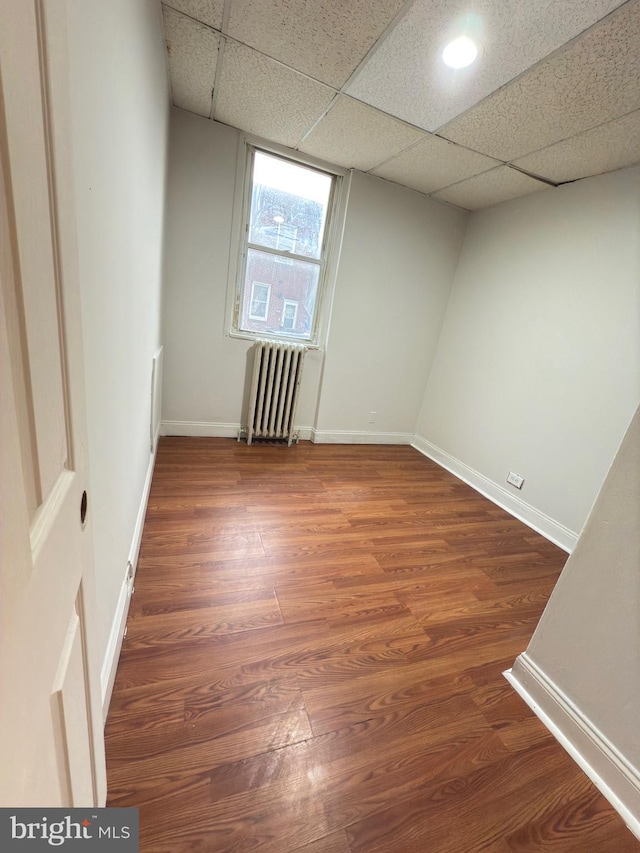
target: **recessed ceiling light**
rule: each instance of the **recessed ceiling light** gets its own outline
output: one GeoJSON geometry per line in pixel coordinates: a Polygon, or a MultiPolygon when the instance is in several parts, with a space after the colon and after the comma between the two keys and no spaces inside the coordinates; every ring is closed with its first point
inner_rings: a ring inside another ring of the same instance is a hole
{"type": "Polygon", "coordinates": [[[463,68],[471,64],[476,58],[478,54],[478,47],[468,36],[460,36],[447,44],[442,53],[442,58],[445,64],[455,69],[463,68]]]}

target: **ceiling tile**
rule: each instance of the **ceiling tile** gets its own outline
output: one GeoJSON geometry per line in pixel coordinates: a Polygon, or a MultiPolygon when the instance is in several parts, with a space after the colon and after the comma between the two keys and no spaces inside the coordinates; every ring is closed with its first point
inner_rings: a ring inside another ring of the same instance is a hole
{"type": "Polygon", "coordinates": [[[490,169],[497,165],[497,161],[493,159],[461,147],[435,136],[430,135],[422,142],[373,170],[374,174],[423,192],[429,193],[490,169]]]}
{"type": "Polygon", "coordinates": [[[346,90],[355,97],[427,130],[434,131],[490,94],[619,6],[623,0],[520,0],[475,0],[472,6],[465,0],[418,0],[379,47],[346,90]],[[470,67],[458,70],[448,69],[441,60],[442,49],[449,40],[464,33],[476,39],[481,45],[481,57],[470,67]]]}
{"type": "Polygon", "coordinates": [[[165,5],[169,6],[201,22],[217,29],[221,28],[222,24],[224,5],[224,0],[165,0],[165,5]]]}
{"type": "Polygon", "coordinates": [[[502,165],[433,194],[434,198],[446,201],[469,210],[475,210],[541,190],[548,189],[549,185],[536,180],[506,165],[502,165]]]}
{"type": "Polygon", "coordinates": [[[497,92],[440,131],[443,136],[503,160],[511,160],[640,108],[640,2],[633,0],[569,46],[497,92]]]}
{"type": "Polygon", "coordinates": [[[383,114],[368,106],[344,96],[339,96],[326,115],[299,146],[300,150],[341,166],[366,171],[422,138],[424,133],[383,114]]]}
{"type": "Polygon", "coordinates": [[[232,0],[227,32],[231,36],[292,67],[337,88],[343,84],[403,5],[403,0],[351,0],[344,2],[328,0],[232,0]]]}
{"type": "Polygon", "coordinates": [[[574,180],[624,167],[640,161],[640,110],[636,110],[628,115],[548,147],[518,160],[514,164],[520,167],[557,183],[574,180]]]}
{"type": "Polygon", "coordinates": [[[327,108],[335,93],[332,89],[293,70],[245,46],[232,41],[226,41],[215,104],[215,119],[265,138],[294,148],[314,122],[327,108]]]}
{"type": "Polygon", "coordinates": [[[163,6],[165,34],[169,59],[169,64],[174,105],[206,117],[210,115],[212,97],[220,37],[207,27],[167,6],[163,6]]]}

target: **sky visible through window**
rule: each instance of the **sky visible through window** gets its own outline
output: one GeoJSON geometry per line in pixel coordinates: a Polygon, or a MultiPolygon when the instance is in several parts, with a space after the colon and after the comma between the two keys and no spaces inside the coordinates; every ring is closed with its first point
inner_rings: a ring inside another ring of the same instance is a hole
{"type": "Polygon", "coordinates": [[[283,192],[320,202],[325,209],[328,202],[331,185],[331,176],[257,151],[255,155],[253,179],[255,184],[259,184],[277,189],[283,192]]]}

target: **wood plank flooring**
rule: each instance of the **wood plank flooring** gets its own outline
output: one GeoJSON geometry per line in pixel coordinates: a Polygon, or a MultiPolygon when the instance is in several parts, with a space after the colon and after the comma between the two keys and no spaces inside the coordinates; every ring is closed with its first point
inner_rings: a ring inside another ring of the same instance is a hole
{"type": "Polygon", "coordinates": [[[519,853],[548,850],[557,853],[627,853],[640,847],[614,811],[500,675],[527,644],[567,555],[409,447],[237,444],[234,440],[165,438],[159,448],[129,619],[106,731],[110,806],[139,806],[142,853],[295,853],[519,853]]]}

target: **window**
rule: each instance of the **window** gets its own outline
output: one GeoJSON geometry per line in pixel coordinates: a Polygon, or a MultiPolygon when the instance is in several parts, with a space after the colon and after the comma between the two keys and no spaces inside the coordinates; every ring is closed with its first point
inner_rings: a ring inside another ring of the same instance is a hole
{"type": "Polygon", "coordinates": [[[251,293],[249,309],[249,318],[262,321],[267,321],[270,298],[270,285],[253,281],[251,288],[251,293]]]}
{"type": "Polygon", "coordinates": [[[337,177],[331,173],[249,146],[248,186],[245,193],[244,227],[235,303],[237,307],[232,327],[235,332],[263,335],[305,341],[314,341],[317,331],[318,311],[326,265],[329,220],[337,177]]]}
{"type": "Polygon", "coordinates": [[[282,329],[288,332],[295,331],[298,309],[298,303],[290,300],[284,300],[282,315],[282,329]]]}

